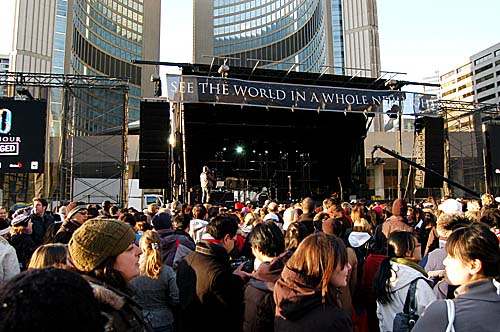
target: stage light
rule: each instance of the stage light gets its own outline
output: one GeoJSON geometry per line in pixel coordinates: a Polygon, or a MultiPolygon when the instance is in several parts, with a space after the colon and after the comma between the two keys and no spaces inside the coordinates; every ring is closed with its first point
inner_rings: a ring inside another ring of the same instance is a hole
{"type": "Polygon", "coordinates": [[[236,149],[236,153],[241,154],[245,153],[244,152],[244,151],[243,147],[239,146],[237,146],[236,149]]]}
{"type": "Polygon", "coordinates": [[[224,64],[219,67],[218,72],[223,78],[227,78],[230,70],[230,67],[224,61],[224,64]]]}

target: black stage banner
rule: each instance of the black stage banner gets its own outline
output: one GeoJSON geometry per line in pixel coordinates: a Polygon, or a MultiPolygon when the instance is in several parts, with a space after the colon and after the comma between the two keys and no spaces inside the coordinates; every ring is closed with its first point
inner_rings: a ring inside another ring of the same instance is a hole
{"type": "Polygon", "coordinates": [[[286,108],[290,108],[331,111],[373,112],[382,111],[381,104],[402,104],[406,98],[406,92],[387,90],[383,91],[363,89],[353,89],[334,87],[287,84],[271,82],[263,82],[217,77],[211,77],[180,75],[167,75],[168,100],[173,102],[226,104],[286,108]]]}
{"type": "Polygon", "coordinates": [[[20,100],[0,99],[0,173],[43,173],[44,169],[47,103],[45,100],[25,101],[20,100]]]}

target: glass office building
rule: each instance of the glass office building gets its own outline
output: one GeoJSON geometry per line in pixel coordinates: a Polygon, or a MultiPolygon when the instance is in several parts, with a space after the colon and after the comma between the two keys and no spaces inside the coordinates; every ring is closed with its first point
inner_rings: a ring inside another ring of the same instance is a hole
{"type": "MultiPolygon", "coordinates": [[[[139,120],[140,97],[153,96],[153,85],[150,81],[150,77],[157,69],[151,66],[142,67],[131,64],[130,60],[135,59],[159,60],[161,1],[127,0],[47,0],[41,1],[15,0],[15,20],[13,46],[10,56],[10,71],[35,73],[76,74],[127,78],[130,82],[129,99],[129,121],[139,120]]],[[[52,88],[48,97],[35,89],[34,98],[48,98],[50,105],[50,136],[60,136],[62,132],[62,107],[64,103],[62,89],[52,88]]],[[[123,109],[123,92],[113,101],[113,92],[96,89],[80,92],[78,97],[88,106],[85,111],[109,109],[110,101],[123,109]]],[[[118,120],[111,111],[103,115],[110,126],[118,120]]],[[[93,128],[87,128],[91,133],[93,128]]]]}
{"type": "Polygon", "coordinates": [[[378,54],[378,31],[376,21],[375,1],[357,0],[348,2],[344,0],[251,0],[247,1],[229,0],[213,0],[209,1],[197,0],[194,4],[194,63],[218,63],[225,62],[230,65],[245,67],[257,66],[262,68],[306,72],[325,72],[339,74],[346,74],[345,67],[369,66],[367,76],[377,76],[379,59],[378,54]],[[376,31],[356,41],[356,56],[345,57],[344,35],[349,34],[355,38],[356,31],[376,31]],[[371,50],[376,49],[376,53],[365,52],[363,49],[371,50]],[[362,59],[375,56],[375,59],[362,59]],[[372,68],[372,64],[377,64],[376,68],[372,68]]]}
{"type": "MultiPolygon", "coordinates": [[[[73,0],[73,23],[71,57],[71,71],[77,74],[128,78],[130,83],[129,98],[129,117],[130,121],[138,120],[141,96],[153,94],[143,92],[150,89],[149,77],[140,66],[132,64],[130,60],[136,59],[140,60],[144,58],[145,49],[149,47],[149,53],[157,55],[151,59],[157,59],[159,55],[159,24],[160,1],[151,1],[145,4],[143,0],[73,0]],[[156,35],[147,36],[151,38],[144,38],[145,27],[147,16],[155,16],[153,20],[148,20],[148,24],[158,23],[156,27],[156,35]],[[142,79],[145,74],[147,75],[145,80],[142,79]],[[143,90],[141,93],[141,85],[143,85],[143,90]],[[157,16],[151,13],[157,12],[157,16]]],[[[95,90],[81,96],[89,106],[95,105],[97,109],[103,108],[103,103],[109,103],[109,91],[95,90]]],[[[114,121],[113,112],[102,115],[108,118],[110,124],[114,121]]],[[[123,103],[123,97],[117,96],[116,105],[123,103]]]]}

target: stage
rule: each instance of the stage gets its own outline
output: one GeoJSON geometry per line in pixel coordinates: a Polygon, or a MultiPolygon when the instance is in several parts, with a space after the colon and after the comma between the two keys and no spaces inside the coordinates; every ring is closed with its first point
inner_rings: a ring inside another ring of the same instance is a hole
{"type": "Polygon", "coordinates": [[[365,135],[366,117],[362,114],[347,114],[335,112],[317,112],[309,110],[297,110],[244,106],[193,104],[186,104],[184,110],[184,118],[186,146],[186,161],[188,186],[193,189],[195,198],[199,181],[199,175],[203,166],[207,165],[214,173],[219,182],[218,191],[234,192],[234,200],[254,200],[255,195],[267,192],[267,196],[281,201],[313,196],[321,199],[335,192],[351,193],[364,183],[364,166],[363,143],[365,135]]]}

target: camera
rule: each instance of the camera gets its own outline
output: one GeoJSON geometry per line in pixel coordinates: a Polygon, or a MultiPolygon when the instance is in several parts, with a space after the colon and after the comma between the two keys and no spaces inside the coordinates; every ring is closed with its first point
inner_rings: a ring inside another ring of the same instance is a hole
{"type": "Polygon", "coordinates": [[[251,273],[253,272],[253,259],[251,258],[247,258],[243,256],[242,257],[235,259],[234,259],[230,261],[231,267],[232,270],[236,270],[241,264],[244,264],[242,270],[246,272],[251,273]]]}

